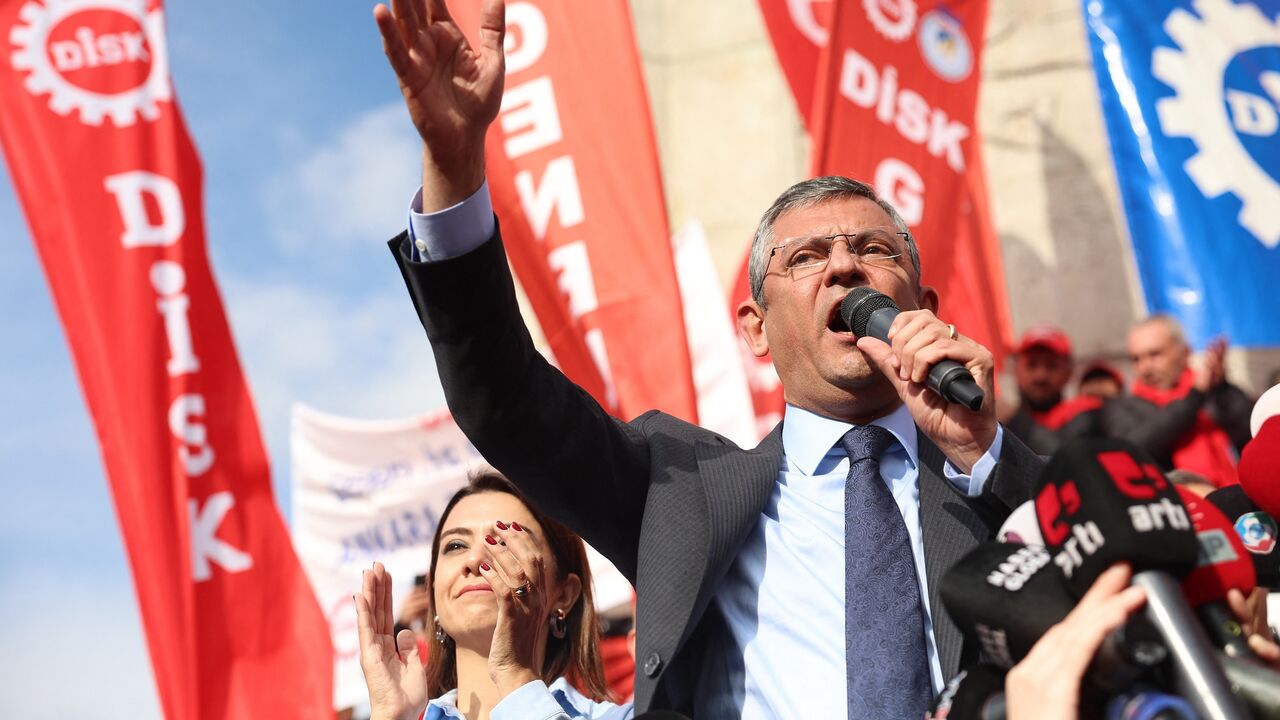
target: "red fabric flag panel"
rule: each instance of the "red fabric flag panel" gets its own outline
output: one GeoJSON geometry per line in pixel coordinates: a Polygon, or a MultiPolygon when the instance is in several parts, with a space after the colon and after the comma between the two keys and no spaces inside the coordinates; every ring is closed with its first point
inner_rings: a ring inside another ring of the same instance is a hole
{"type": "MultiPolygon", "coordinates": [[[[628,419],[655,407],[696,423],[696,402],[650,113],[626,2],[574,2],[570,0],[518,0],[507,3],[506,85],[501,111],[486,140],[487,173],[507,252],[542,327],[558,366],[613,414],[628,419]]],[[[468,31],[479,26],[479,3],[472,1],[453,5],[453,14],[468,31]]]]}
{"type": "Polygon", "coordinates": [[[295,556],[272,493],[266,453],[206,253],[200,160],[172,95],[160,3],[127,0],[5,0],[0,1],[0,35],[9,43],[0,65],[0,139],[67,336],[84,395],[93,417],[129,559],[163,712],[167,718],[320,717],[331,714],[331,650],[326,622],[295,556]]]}

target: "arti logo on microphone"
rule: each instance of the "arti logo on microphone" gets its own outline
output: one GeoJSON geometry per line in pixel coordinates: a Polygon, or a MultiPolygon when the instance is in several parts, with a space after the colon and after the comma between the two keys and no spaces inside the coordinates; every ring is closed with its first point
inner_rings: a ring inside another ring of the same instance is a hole
{"type": "MultiPolygon", "coordinates": [[[[1108,451],[1097,454],[1097,461],[1109,474],[1120,491],[1132,499],[1142,501],[1155,499],[1169,489],[1168,481],[1154,464],[1146,463],[1140,466],[1131,454],[1119,451],[1108,451]]],[[[1134,529],[1139,532],[1149,532],[1168,529],[1184,530],[1191,529],[1192,524],[1184,506],[1166,497],[1157,502],[1130,505],[1127,509],[1134,529]]]]}
{"type": "Polygon", "coordinates": [[[1251,553],[1261,555],[1268,555],[1276,548],[1278,534],[1276,522],[1269,514],[1261,512],[1251,512],[1239,517],[1234,524],[1235,528],[1245,547],[1251,553]]]}
{"type": "Polygon", "coordinates": [[[1075,482],[1070,480],[1060,485],[1049,483],[1044,486],[1036,499],[1035,504],[1043,536],[1047,545],[1059,548],[1053,559],[1066,578],[1071,578],[1075,570],[1083,565],[1086,556],[1094,555],[1105,543],[1105,538],[1096,522],[1089,520],[1079,523],[1071,523],[1067,520],[1081,510],[1081,501],[1079,491],[1075,482]]]}

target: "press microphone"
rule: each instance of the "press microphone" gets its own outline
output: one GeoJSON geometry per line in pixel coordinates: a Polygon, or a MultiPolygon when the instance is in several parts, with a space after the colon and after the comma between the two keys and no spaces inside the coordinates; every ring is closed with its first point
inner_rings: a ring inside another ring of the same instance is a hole
{"type": "Polygon", "coordinates": [[[999,542],[1015,542],[1030,545],[1044,546],[1044,541],[1040,531],[1033,502],[1029,500],[1023,503],[1013,510],[999,529],[996,537],[999,542]]]}
{"type": "MultiPolygon", "coordinates": [[[[840,305],[839,314],[844,323],[856,337],[869,336],[888,343],[888,330],[900,311],[891,298],[864,285],[850,291],[840,305]]],[[[966,367],[952,360],[943,360],[930,368],[926,382],[927,387],[949,402],[958,403],[978,412],[985,396],[966,367]]]]}
{"type": "MultiPolygon", "coordinates": [[[[976,640],[985,661],[1006,670],[1021,661],[1048,630],[1067,616],[1075,604],[1046,548],[1013,542],[1004,543],[988,542],[975,547],[942,576],[938,591],[948,612],[958,628],[968,637],[976,640]]],[[[1168,657],[1167,652],[1158,634],[1143,617],[1136,616],[1106,637],[1085,675],[1091,686],[1112,692],[1125,690],[1168,657]]]]}
{"type": "Polygon", "coordinates": [[[1239,480],[1249,498],[1263,511],[1275,518],[1280,517],[1280,416],[1271,416],[1261,423],[1253,438],[1243,448],[1238,466],[1239,480]]]}
{"type": "Polygon", "coordinates": [[[1275,518],[1259,509],[1247,495],[1241,485],[1232,485],[1211,492],[1205,499],[1219,509],[1233,527],[1254,565],[1257,585],[1273,590],[1280,589],[1280,550],[1276,549],[1280,541],[1280,533],[1275,518]]]}
{"type": "Polygon", "coordinates": [[[1257,720],[1280,720],[1280,673],[1251,661],[1219,654],[1218,659],[1230,683],[1232,691],[1241,698],[1257,720]]]}
{"type": "Polygon", "coordinates": [[[1256,574],[1247,552],[1227,518],[1211,503],[1182,487],[1177,487],[1195,529],[1199,546],[1197,565],[1183,580],[1183,590],[1188,602],[1195,610],[1215,644],[1230,656],[1257,660],[1257,656],[1250,647],[1242,628],[1226,601],[1228,590],[1236,589],[1248,596],[1256,586],[1256,574]]]}
{"type": "Polygon", "coordinates": [[[962,670],[947,683],[926,715],[926,720],[1006,720],[1006,707],[1004,689],[1006,670],[989,665],[980,664],[962,670]]]}
{"type": "Polygon", "coordinates": [[[1198,540],[1184,504],[1147,453],[1121,439],[1078,438],[1067,443],[1050,460],[1042,476],[1042,486],[1035,499],[1040,527],[1052,559],[1076,597],[1082,596],[1102,572],[1119,561],[1130,562],[1134,570],[1133,583],[1146,589],[1146,614],[1162,636],[1171,656],[1177,692],[1191,702],[1200,716],[1209,720],[1248,718],[1217,662],[1213,646],[1185,599],[1178,579],[1195,567],[1198,550],[1198,540]]]}

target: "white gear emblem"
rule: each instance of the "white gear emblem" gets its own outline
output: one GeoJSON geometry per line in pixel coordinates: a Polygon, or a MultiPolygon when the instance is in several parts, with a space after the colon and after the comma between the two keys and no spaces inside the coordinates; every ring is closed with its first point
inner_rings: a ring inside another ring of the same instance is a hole
{"type": "Polygon", "coordinates": [[[863,6],[868,18],[877,31],[886,38],[895,42],[900,42],[908,38],[914,30],[917,17],[917,8],[914,0],[863,0],[863,6]],[[890,3],[897,6],[898,18],[890,18],[885,11],[885,6],[890,3]]]}
{"type": "Polygon", "coordinates": [[[28,71],[24,87],[35,96],[49,94],[49,108],[63,117],[76,108],[84,125],[100,126],[105,115],[110,115],[117,128],[133,125],[139,115],[149,121],[159,117],[158,102],[172,100],[163,30],[163,15],[160,9],[144,12],[145,0],[46,0],[43,5],[33,0],[22,6],[19,14],[25,24],[13,26],[9,38],[15,49],[10,58],[14,68],[28,71]],[[108,94],[87,90],[68,81],[51,62],[47,48],[50,32],[63,20],[85,10],[103,10],[116,12],[134,19],[142,29],[150,49],[150,67],[147,77],[138,85],[122,92],[108,94]]]}
{"type": "Polygon", "coordinates": [[[1194,0],[1200,19],[1182,9],[1172,10],[1163,27],[1181,49],[1157,48],[1152,57],[1152,73],[1175,90],[1176,97],[1161,99],[1155,107],[1165,135],[1190,138],[1199,151],[1185,162],[1184,170],[1206,198],[1213,198],[1232,191],[1243,204],[1237,220],[1268,249],[1280,245],[1280,187],[1259,166],[1240,142],[1224,109],[1223,77],[1229,63],[1239,53],[1261,46],[1280,45],[1280,27],[1273,23],[1253,4],[1235,4],[1228,0],[1194,0]]]}

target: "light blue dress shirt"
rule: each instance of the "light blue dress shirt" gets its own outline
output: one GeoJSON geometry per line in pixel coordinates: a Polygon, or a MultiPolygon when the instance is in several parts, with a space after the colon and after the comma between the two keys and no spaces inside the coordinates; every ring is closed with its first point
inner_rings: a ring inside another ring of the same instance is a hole
{"type": "MultiPolygon", "coordinates": [[[[585,697],[569,684],[565,678],[560,678],[548,686],[539,680],[529,682],[510,694],[495,706],[490,713],[490,720],[629,720],[635,716],[632,704],[617,705],[607,702],[597,702],[585,697]]],[[[458,691],[454,689],[429,702],[423,720],[465,720],[465,716],[456,705],[458,691]]]]}
{"type": "MultiPolygon", "coordinates": [[[[769,501],[712,600],[726,619],[728,637],[708,651],[708,665],[695,695],[697,717],[790,718],[835,718],[847,715],[844,645],[844,490],[849,461],[838,441],[853,426],[787,405],[783,427],[783,464],[769,501]]],[[[470,197],[451,208],[428,214],[421,213],[421,190],[413,197],[409,214],[409,230],[414,260],[438,260],[463,255],[490,239],[495,227],[487,182],[470,197]]],[[[881,458],[881,473],[902,512],[913,551],[921,598],[929,598],[920,521],[917,429],[904,405],[873,423],[892,431],[899,442],[881,458]]],[[[943,475],[959,490],[971,496],[979,495],[1002,450],[1003,429],[999,427],[992,445],[967,476],[946,462],[943,475]]],[[[935,691],[944,685],[927,602],[924,611],[930,667],[935,691]]]]}
{"type": "MultiPolygon", "coordinates": [[[[728,638],[708,651],[709,669],[702,677],[709,687],[699,689],[695,716],[759,718],[843,718],[847,713],[844,628],[844,488],[850,463],[839,441],[852,425],[787,405],[782,430],[784,457],[778,480],[759,518],[712,599],[726,619],[728,638]]],[[[880,472],[902,513],[913,551],[921,598],[928,596],[919,507],[918,431],[905,405],[872,423],[888,429],[899,441],[880,458],[880,472]]],[[[999,429],[994,443],[967,476],[946,462],[944,475],[958,490],[972,496],[980,494],[1000,452],[1004,432],[999,429]]],[[[926,647],[935,691],[944,685],[928,606],[925,602],[926,647]]],[[[867,670],[874,672],[874,658],[868,658],[867,670]]]]}

